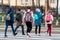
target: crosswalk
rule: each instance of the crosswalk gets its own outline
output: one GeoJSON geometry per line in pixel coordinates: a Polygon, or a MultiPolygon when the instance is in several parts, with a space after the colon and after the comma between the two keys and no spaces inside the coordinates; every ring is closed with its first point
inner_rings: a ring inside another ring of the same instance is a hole
{"type": "Polygon", "coordinates": [[[52,36],[49,36],[44,33],[41,33],[40,36],[36,35],[33,33],[31,33],[31,37],[27,37],[27,35],[23,35],[19,32],[16,36],[12,36],[14,35],[10,32],[7,33],[8,37],[6,39],[4,36],[4,32],[0,32],[0,40],[60,40],[60,34],[52,34],[52,36]]]}

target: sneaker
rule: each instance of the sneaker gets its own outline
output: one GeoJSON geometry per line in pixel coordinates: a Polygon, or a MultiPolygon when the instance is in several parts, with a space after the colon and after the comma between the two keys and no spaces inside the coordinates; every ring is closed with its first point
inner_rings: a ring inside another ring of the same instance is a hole
{"type": "Polygon", "coordinates": [[[37,34],[34,35],[37,36],[37,34]]]}
{"type": "Polygon", "coordinates": [[[51,34],[48,35],[51,36],[51,34]]]}
{"type": "Polygon", "coordinates": [[[7,37],[7,35],[4,36],[7,37]]]}
{"type": "Polygon", "coordinates": [[[13,35],[16,36],[18,34],[16,33],[13,35]]]}
{"type": "Polygon", "coordinates": [[[27,36],[31,37],[29,32],[28,34],[27,32],[27,36]]]}
{"type": "Polygon", "coordinates": [[[38,36],[41,36],[39,33],[38,36]]]}
{"type": "Polygon", "coordinates": [[[26,34],[21,34],[24,35],[26,34]]]}

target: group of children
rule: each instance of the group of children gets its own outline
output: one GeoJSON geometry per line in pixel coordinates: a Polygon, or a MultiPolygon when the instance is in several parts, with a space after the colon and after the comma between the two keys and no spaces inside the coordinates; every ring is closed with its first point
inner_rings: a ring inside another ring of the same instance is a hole
{"type": "MultiPolygon", "coordinates": [[[[42,13],[41,12],[39,8],[36,9],[35,12],[32,11],[31,10],[30,8],[27,8],[26,12],[24,14],[22,14],[21,9],[18,9],[16,14],[16,18],[15,18],[17,22],[16,28],[14,30],[13,23],[14,23],[14,10],[11,7],[7,7],[7,12],[6,12],[6,16],[8,16],[6,19],[5,37],[7,37],[7,29],[10,24],[11,27],[14,35],[14,36],[17,35],[17,32],[16,32],[20,25],[22,29],[22,35],[25,35],[25,32],[24,32],[24,22],[26,25],[27,26],[27,30],[26,33],[27,33],[27,36],[32,37],[30,36],[30,33],[32,29],[32,23],[34,23],[35,26],[35,34],[37,34],[37,30],[39,26],[39,32],[38,32],[40,36],[40,32],[41,32],[41,23],[42,23],[42,17],[43,17],[42,13]],[[10,15],[10,19],[9,19],[9,15],[10,15]],[[8,15],[8,14],[10,14],[8,15]],[[9,20],[8,19],[9,19],[9,20]]],[[[52,27],[52,22],[53,22],[53,16],[51,15],[52,11],[50,9],[45,17],[45,20],[48,26],[47,33],[49,33],[49,36],[51,36],[51,27],[52,27]]]]}

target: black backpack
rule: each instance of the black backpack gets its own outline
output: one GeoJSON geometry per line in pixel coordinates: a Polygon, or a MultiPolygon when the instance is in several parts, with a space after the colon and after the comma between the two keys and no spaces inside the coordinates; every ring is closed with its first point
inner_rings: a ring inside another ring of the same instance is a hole
{"type": "Polygon", "coordinates": [[[21,13],[17,13],[16,16],[16,20],[18,21],[22,21],[22,14],[21,13]]]}

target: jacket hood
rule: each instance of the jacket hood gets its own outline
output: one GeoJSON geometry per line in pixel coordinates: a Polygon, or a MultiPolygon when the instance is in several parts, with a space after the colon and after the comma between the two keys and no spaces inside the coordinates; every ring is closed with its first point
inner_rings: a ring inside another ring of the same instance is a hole
{"type": "Polygon", "coordinates": [[[42,11],[38,8],[37,7],[35,11],[37,12],[41,12],[42,11]]]}

